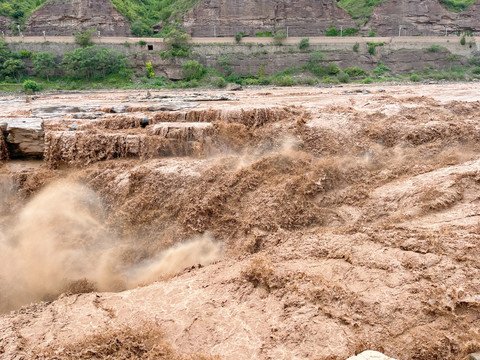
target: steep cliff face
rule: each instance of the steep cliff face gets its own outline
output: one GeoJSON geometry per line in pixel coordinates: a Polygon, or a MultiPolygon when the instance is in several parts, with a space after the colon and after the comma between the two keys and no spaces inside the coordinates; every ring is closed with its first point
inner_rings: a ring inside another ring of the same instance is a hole
{"type": "Polygon", "coordinates": [[[441,35],[445,34],[445,28],[450,33],[454,31],[477,30],[480,23],[480,5],[478,2],[469,7],[466,11],[458,13],[449,11],[436,0],[388,0],[381,5],[375,8],[371,18],[371,25],[378,35],[387,36],[395,36],[399,34],[399,28],[402,24],[401,35],[441,35]]]}
{"type": "Polygon", "coordinates": [[[185,16],[183,26],[193,36],[233,36],[237,33],[242,32],[251,36],[259,32],[268,31],[272,32],[276,29],[288,29],[290,36],[323,36],[325,31],[332,23],[338,28],[342,26],[347,27],[354,26],[354,22],[348,14],[338,6],[334,0],[301,0],[297,1],[283,0],[241,0],[237,1],[227,0],[203,0],[185,16]]]}
{"type": "Polygon", "coordinates": [[[71,35],[77,32],[95,28],[104,36],[125,36],[130,34],[130,23],[119,12],[114,9],[109,0],[54,0],[44,4],[44,5],[32,14],[26,25],[25,35],[42,35],[44,30],[50,36],[71,35]]]}

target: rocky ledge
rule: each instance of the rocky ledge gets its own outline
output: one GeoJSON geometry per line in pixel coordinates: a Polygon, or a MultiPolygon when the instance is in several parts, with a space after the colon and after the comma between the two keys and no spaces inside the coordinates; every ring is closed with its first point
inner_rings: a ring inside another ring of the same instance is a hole
{"type": "Polygon", "coordinates": [[[7,118],[0,120],[0,128],[2,136],[0,142],[0,159],[9,157],[12,158],[18,157],[27,158],[40,158],[43,156],[44,148],[44,131],[43,120],[38,118],[7,118]]]}

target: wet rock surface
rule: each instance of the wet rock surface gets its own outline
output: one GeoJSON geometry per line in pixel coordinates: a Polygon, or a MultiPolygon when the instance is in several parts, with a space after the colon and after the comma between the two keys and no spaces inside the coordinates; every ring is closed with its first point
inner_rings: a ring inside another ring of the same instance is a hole
{"type": "Polygon", "coordinates": [[[389,357],[379,352],[368,350],[370,351],[365,351],[355,356],[353,356],[347,359],[348,360],[396,360],[394,359],[389,357]]]}
{"type": "Polygon", "coordinates": [[[44,129],[43,120],[38,118],[13,118],[9,119],[0,119],[0,127],[6,136],[6,144],[9,149],[9,156],[12,157],[40,158],[43,156],[44,148],[44,129]]]}
{"type": "Polygon", "coordinates": [[[96,106],[88,105],[79,106],[63,105],[53,105],[55,106],[50,106],[36,107],[31,110],[32,115],[36,117],[45,119],[50,118],[57,118],[65,116],[67,114],[77,114],[77,116],[81,116],[85,113],[89,113],[93,112],[96,108],[96,106]]]}

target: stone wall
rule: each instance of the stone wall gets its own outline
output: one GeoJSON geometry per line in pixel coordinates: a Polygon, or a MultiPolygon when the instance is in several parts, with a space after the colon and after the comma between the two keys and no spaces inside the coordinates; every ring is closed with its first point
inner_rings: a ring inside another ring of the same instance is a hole
{"type": "MultiPolygon", "coordinates": [[[[359,67],[371,71],[381,62],[390,68],[394,74],[401,74],[411,70],[420,71],[427,67],[432,67],[436,69],[444,69],[452,66],[467,65],[467,57],[459,56],[457,60],[452,61],[448,56],[451,52],[445,49],[435,52],[429,52],[424,49],[397,49],[386,46],[377,47],[375,57],[369,54],[366,45],[361,44],[358,54],[351,49],[326,50],[323,46],[322,52],[325,58],[325,64],[334,63],[343,69],[349,67],[359,67]]],[[[217,64],[218,57],[229,57],[234,73],[242,76],[255,75],[261,72],[266,76],[270,76],[282,70],[289,68],[297,68],[308,63],[311,52],[289,51],[289,49],[270,46],[272,47],[261,47],[243,52],[233,52],[229,54],[225,52],[221,55],[218,51],[201,50],[197,47],[200,62],[209,67],[213,67],[222,70],[217,64]]]]}
{"type": "MultiPolygon", "coordinates": [[[[367,41],[374,39],[358,38],[348,42],[334,42],[318,44],[311,44],[308,51],[299,51],[298,44],[281,46],[258,44],[195,44],[192,49],[196,59],[206,66],[220,69],[217,64],[217,59],[228,57],[234,72],[240,76],[256,75],[261,71],[268,76],[288,68],[297,68],[307,63],[312,51],[319,50],[324,54],[326,63],[333,62],[343,68],[355,66],[370,70],[376,67],[379,62],[383,62],[395,73],[400,74],[412,70],[418,71],[430,66],[437,69],[447,68],[456,65],[465,65],[472,56],[478,56],[477,47],[461,46],[459,39],[455,36],[448,42],[439,43],[440,51],[432,52],[426,50],[436,42],[423,42],[416,38],[407,38],[404,42],[396,38],[384,39],[376,38],[375,41],[384,40],[384,45],[376,47],[376,55],[369,55],[367,41]],[[358,53],[352,50],[356,40],[359,44],[358,53]],[[449,54],[458,54],[458,59],[453,61],[449,54]]],[[[119,51],[128,56],[132,65],[140,73],[145,72],[145,62],[151,62],[157,76],[164,76],[171,79],[182,79],[181,66],[186,59],[178,58],[171,60],[163,60],[159,52],[165,49],[165,44],[158,44],[154,51],[148,51],[146,47],[135,44],[128,46],[120,44],[100,44],[108,48],[119,51]]],[[[51,51],[59,57],[65,52],[74,49],[76,45],[63,43],[10,43],[9,48],[14,51],[24,50],[37,52],[42,51],[51,51]]]]}

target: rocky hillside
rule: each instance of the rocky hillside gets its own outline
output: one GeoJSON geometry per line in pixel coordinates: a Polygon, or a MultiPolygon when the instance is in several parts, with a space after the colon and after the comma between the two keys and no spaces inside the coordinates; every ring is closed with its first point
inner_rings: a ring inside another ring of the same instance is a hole
{"type": "Polygon", "coordinates": [[[399,32],[399,26],[402,25],[402,35],[440,35],[445,33],[445,28],[449,31],[459,31],[478,30],[478,25],[480,22],[480,5],[478,2],[469,7],[463,12],[456,12],[449,10],[436,0],[426,0],[422,1],[410,0],[388,0],[376,8],[371,17],[370,26],[379,34],[386,36],[396,36],[399,32]]]}
{"type": "Polygon", "coordinates": [[[71,35],[77,32],[95,28],[100,31],[103,36],[128,36],[130,33],[130,23],[116,10],[115,10],[109,0],[54,0],[46,3],[32,14],[27,23],[25,33],[27,35],[42,35],[44,30],[47,35],[71,35]]]}
{"type": "Polygon", "coordinates": [[[239,32],[251,35],[268,30],[272,31],[276,28],[289,28],[290,36],[325,36],[325,30],[333,23],[338,29],[348,27],[362,27],[362,17],[365,21],[364,32],[374,29],[377,35],[384,36],[393,36],[398,35],[399,24],[403,25],[402,35],[440,35],[444,33],[446,25],[451,31],[460,31],[475,30],[479,22],[480,14],[478,2],[466,8],[466,1],[449,2],[450,5],[434,0],[419,1],[413,0],[388,0],[373,6],[378,2],[324,0],[316,2],[305,0],[294,2],[290,2],[282,0],[264,0],[242,3],[225,0],[204,0],[188,13],[183,24],[187,31],[194,36],[213,36],[215,31],[217,36],[233,36],[239,32]],[[453,11],[463,9],[466,11],[453,11]]]}
{"type": "Polygon", "coordinates": [[[139,2],[131,2],[127,0],[64,0],[40,1],[20,0],[12,4],[9,0],[0,3],[0,22],[5,33],[16,31],[16,23],[26,26],[25,35],[42,35],[44,30],[49,35],[70,35],[75,32],[97,27],[104,36],[125,36],[131,34],[130,28],[133,23],[139,21],[161,32],[167,32],[176,24],[181,24],[192,36],[232,36],[241,32],[251,36],[267,31],[271,33],[278,29],[288,29],[289,36],[324,36],[326,29],[333,25],[339,28],[355,27],[365,34],[374,29],[377,36],[391,36],[398,35],[399,25],[403,25],[403,35],[439,35],[444,33],[446,25],[451,31],[475,30],[479,20],[479,4],[474,0],[428,0],[419,2],[414,0],[317,0],[301,0],[293,2],[284,0],[233,1],[227,0],[146,0],[139,2]]]}
{"type": "Polygon", "coordinates": [[[219,36],[231,36],[241,32],[251,36],[257,33],[268,31],[272,32],[277,28],[284,28],[289,27],[289,36],[319,36],[324,35],[324,30],[328,28],[332,22],[347,27],[355,25],[351,17],[332,0],[322,0],[313,2],[309,0],[290,1],[284,0],[265,0],[238,2],[227,0],[205,0],[200,3],[186,15],[183,25],[192,36],[214,36],[214,32],[219,36]]]}

